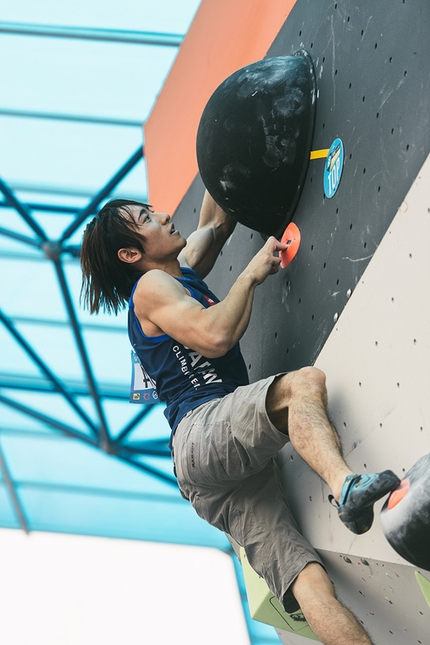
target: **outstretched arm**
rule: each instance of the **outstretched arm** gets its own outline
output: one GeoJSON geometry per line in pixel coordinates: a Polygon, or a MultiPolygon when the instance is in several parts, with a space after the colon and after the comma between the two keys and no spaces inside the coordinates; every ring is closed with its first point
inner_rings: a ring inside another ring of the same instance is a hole
{"type": "Polygon", "coordinates": [[[187,245],[181,253],[178,259],[182,266],[187,266],[193,269],[203,278],[210,272],[224,244],[235,228],[236,222],[233,218],[222,210],[214,201],[206,190],[203,200],[200,215],[198,229],[190,235],[187,241],[187,245]]]}

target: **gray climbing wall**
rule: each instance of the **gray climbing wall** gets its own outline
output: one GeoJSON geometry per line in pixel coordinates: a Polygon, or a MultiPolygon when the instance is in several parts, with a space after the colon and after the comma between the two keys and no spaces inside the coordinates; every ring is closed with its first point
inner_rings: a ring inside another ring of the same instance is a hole
{"type": "MultiPolygon", "coordinates": [[[[267,55],[288,55],[303,46],[312,55],[316,71],[318,98],[313,150],[327,149],[338,136],[343,140],[345,161],[340,185],[333,199],[325,199],[323,184],[324,159],[311,160],[300,202],[293,219],[303,233],[300,254],[288,270],[266,284],[257,294],[254,314],[249,333],[243,343],[253,381],[276,370],[294,369],[314,362],[334,325],[334,316],[340,314],[347,302],[349,290],[355,287],[430,150],[430,44],[430,6],[427,0],[391,0],[334,3],[322,0],[317,3],[304,0],[298,1],[267,55]],[[263,345],[266,351],[263,358],[260,349],[263,345]]],[[[263,241],[260,234],[240,226],[209,279],[223,295],[263,241]]],[[[175,214],[182,232],[191,231],[196,224],[203,191],[201,180],[197,178],[175,214]]]]}
{"type": "MultiPolygon", "coordinates": [[[[352,468],[369,472],[390,467],[402,476],[421,455],[430,451],[429,350],[427,327],[430,314],[429,216],[430,170],[425,162],[430,150],[430,5],[428,0],[366,0],[359,3],[298,0],[267,55],[287,55],[303,46],[313,57],[317,80],[317,109],[313,150],[327,149],[338,136],[344,145],[343,174],[336,194],[330,199],[324,195],[324,158],[311,160],[300,202],[293,219],[301,231],[302,243],[294,263],[257,289],[251,324],[241,344],[251,380],[314,363],[327,371],[331,411],[352,468]]],[[[338,521],[335,510],[327,504],[327,490],[288,446],[279,456],[288,497],[303,530],[323,556],[343,600],[355,611],[380,645],[430,644],[430,611],[415,579],[415,568],[403,561],[389,546],[382,533],[378,517],[370,533],[358,537],[349,533],[338,521]]],[[[261,235],[239,224],[207,281],[221,298],[263,242],[261,235]]],[[[198,176],[174,216],[183,235],[195,227],[204,188],[198,176]]],[[[281,633],[283,643],[302,643],[304,638],[281,633]]],[[[420,572],[429,580],[430,572],[420,572]]]]}

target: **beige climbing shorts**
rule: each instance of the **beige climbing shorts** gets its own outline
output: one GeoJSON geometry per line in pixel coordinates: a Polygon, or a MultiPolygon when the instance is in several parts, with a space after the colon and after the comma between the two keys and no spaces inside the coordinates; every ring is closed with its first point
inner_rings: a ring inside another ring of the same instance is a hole
{"type": "Polygon", "coordinates": [[[179,486],[183,497],[191,502],[197,513],[210,524],[230,535],[240,545],[244,547],[248,560],[255,571],[264,578],[269,588],[289,612],[295,611],[299,606],[290,590],[291,583],[309,562],[322,563],[317,553],[302,535],[287,505],[280,483],[274,456],[289,441],[288,436],[277,430],[268,417],[265,403],[268,389],[276,376],[242,387],[224,397],[204,404],[190,412],[179,424],[173,439],[174,458],[179,486]]]}

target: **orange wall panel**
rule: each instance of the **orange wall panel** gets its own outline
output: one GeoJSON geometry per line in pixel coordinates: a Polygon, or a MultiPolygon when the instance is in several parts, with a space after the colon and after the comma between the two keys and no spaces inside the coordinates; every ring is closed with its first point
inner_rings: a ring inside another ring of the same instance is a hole
{"type": "Polygon", "coordinates": [[[198,172],[195,148],[197,130],[202,112],[209,98],[218,85],[228,76],[241,67],[264,57],[297,0],[202,0],[200,7],[179,51],[178,55],[155,105],[144,127],[144,131],[149,190],[149,201],[155,209],[173,214],[198,172]]]}

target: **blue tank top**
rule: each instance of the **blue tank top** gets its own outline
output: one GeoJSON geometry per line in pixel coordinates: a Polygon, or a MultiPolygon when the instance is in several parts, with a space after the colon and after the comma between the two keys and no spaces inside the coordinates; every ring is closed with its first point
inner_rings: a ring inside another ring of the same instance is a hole
{"type": "MultiPolygon", "coordinates": [[[[129,302],[128,325],[129,338],[133,348],[146,371],[156,384],[159,400],[166,403],[165,415],[172,430],[172,435],[181,419],[191,410],[210,400],[220,398],[233,391],[239,386],[248,384],[249,380],[245,364],[238,343],[222,357],[210,359],[176,341],[166,334],[150,338],[144,334],[134,310],[133,297],[137,283],[133,289],[129,302]]],[[[206,308],[220,302],[194,270],[180,267],[184,278],[175,278],[190,291],[192,296],[206,308]]]]}

